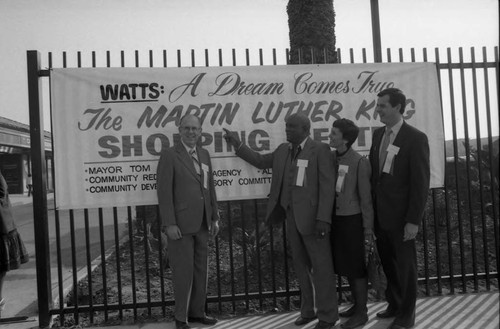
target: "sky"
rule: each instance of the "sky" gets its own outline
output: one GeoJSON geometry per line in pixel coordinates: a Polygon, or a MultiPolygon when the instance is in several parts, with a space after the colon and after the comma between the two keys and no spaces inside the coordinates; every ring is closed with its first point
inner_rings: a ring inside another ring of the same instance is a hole
{"type": "MultiPolygon", "coordinates": [[[[228,56],[233,48],[240,53],[249,48],[254,62],[259,48],[269,57],[273,48],[277,49],[280,60],[284,59],[284,49],[289,47],[288,26],[285,0],[116,0],[0,0],[0,115],[29,125],[28,101],[26,71],[26,50],[38,50],[42,55],[42,65],[46,60],[47,52],[53,52],[56,61],[63,50],[68,52],[69,66],[77,66],[74,59],[77,51],[82,51],[84,58],[90,58],[89,53],[94,50],[101,58],[107,49],[114,53],[139,50],[146,61],[149,49],[160,52],[165,49],[172,60],[178,48],[186,59],[192,48],[201,55],[206,48],[214,59],[218,49],[223,49],[224,54],[228,56]]],[[[444,54],[449,46],[455,57],[459,47],[464,47],[465,57],[470,56],[470,47],[487,47],[491,59],[492,48],[499,45],[499,0],[379,0],[382,48],[402,48],[406,51],[413,47],[420,53],[422,48],[427,47],[432,53],[437,46],[444,54]]],[[[350,47],[356,50],[356,56],[361,56],[360,48],[367,48],[368,58],[372,58],[372,45],[370,0],[334,0],[334,9],[336,13],[336,46],[346,55],[350,47]]],[[[50,130],[48,96],[44,95],[44,112],[45,130],[50,130]]],[[[48,85],[45,78],[42,86],[47,93],[48,85]]]]}

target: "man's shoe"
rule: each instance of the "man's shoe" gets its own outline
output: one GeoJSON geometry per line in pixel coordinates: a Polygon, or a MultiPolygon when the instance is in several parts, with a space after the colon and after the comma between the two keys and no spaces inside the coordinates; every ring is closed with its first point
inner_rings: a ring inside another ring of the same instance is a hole
{"type": "Polygon", "coordinates": [[[366,313],[362,314],[359,314],[352,316],[349,320],[344,323],[341,324],[341,328],[348,329],[353,329],[363,325],[368,322],[368,317],[366,313]]]}
{"type": "Polygon", "coordinates": [[[315,320],[317,318],[316,316],[308,318],[300,316],[294,321],[295,325],[300,326],[304,325],[310,322],[315,320]]]}
{"type": "Polygon", "coordinates": [[[330,329],[334,327],[336,322],[331,323],[324,321],[320,320],[316,325],[314,328],[315,329],[330,329]]]}
{"type": "Polygon", "coordinates": [[[218,321],[218,320],[212,317],[206,316],[202,317],[188,317],[188,321],[190,322],[199,323],[206,325],[215,325],[218,321]]]}
{"type": "Polygon", "coordinates": [[[379,312],[375,315],[379,318],[388,318],[395,317],[397,313],[397,310],[393,309],[388,307],[386,310],[379,312]]]}
{"type": "Polygon", "coordinates": [[[412,326],[409,327],[400,325],[393,323],[386,329],[408,329],[412,327],[412,326]]]}
{"type": "Polygon", "coordinates": [[[175,320],[176,328],[177,329],[189,329],[191,328],[186,322],[178,321],[180,320],[175,320]]]}
{"type": "Polygon", "coordinates": [[[342,317],[349,317],[353,316],[356,310],[356,308],[354,304],[350,307],[350,308],[344,311],[340,312],[339,311],[339,316],[342,317]]]}

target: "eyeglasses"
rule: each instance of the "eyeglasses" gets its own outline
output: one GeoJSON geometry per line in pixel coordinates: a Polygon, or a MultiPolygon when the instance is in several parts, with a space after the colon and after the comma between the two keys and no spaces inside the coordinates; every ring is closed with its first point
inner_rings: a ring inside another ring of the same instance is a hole
{"type": "Polygon", "coordinates": [[[192,132],[197,132],[201,130],[201,128],[197,127],[192,127],[182,126],[184,127],[179,127],[183,130],[187,132],[194,131],[192,132]]]}

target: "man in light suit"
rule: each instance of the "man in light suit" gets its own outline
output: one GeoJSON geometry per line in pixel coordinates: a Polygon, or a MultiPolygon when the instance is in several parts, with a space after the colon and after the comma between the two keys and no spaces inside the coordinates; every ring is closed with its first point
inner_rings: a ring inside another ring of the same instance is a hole
{"type": "Polygon", "coordinates": [[[182,140],[176,145],[162,152],[159,162],[157,172],[158,199],[162,226],[167,232],[169,251],[168,256],[173,272],[173,278],[175,302],[175,320],[177,329],[185,329],[190,328],[187,322],[197,322],[209,325],[215,324],[217,320],[205,314],[205,307],[207,284],[208,252],[207,247],[209,236],[215,236],[219,229],[218,222],[219,218],[215,191],[213,181],[211,161],[208,151],[196,145],[202,132],[200,119],[195,116],[187,115],[180,120],[179,131],[182,140]]]}
{"type": "Polygon", "coordinates": [[[262,155],[254,151],[241,143],[237,134],[226,130],[225,138],[236,150],[236,155],[260,169],[272,168],[272,179],[266,218],[267,222],[278,223],[286,219],[287,233],[292,250],[293,261],[301,291],[301,316],[295,321],[295,325],[303,325],[319,318],[316,329],[331,329],[338,319],[336,288],[330,241],[331,216],[333,208],[335,176],[332,154],[327,144],[314,141],[309,137],[310,129],[310,121],[305,115],[293,114],[286,120],[286,132],[288,143],[281,144],[274,152],[262,155]]]}
{"type": "Polygon", "coordinates": [[[430,177],[429,148],[427,136],[422,132],[404,122],[403,118],[406,102],[406,97],[399,89],[389,88],[382,91],[378,94],[376,110],[385,126],[374,131],[370,153],[370,159],[372,167],[372,186],[375,211],[375,232],[377,239],[377,245],[383,268],[387,278],[386,298],[388,303],[387,309],[376,315],[381,318],[396,317],[388,328],[393,329],[409,328],[414,325],[417,290],[417,260],[415,240],[424,211],[428,193],[430,177]]]}

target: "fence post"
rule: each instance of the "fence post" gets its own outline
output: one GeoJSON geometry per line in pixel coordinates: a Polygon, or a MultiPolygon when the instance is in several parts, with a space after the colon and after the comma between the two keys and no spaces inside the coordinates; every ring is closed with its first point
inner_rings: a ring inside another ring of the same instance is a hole
{"type": "Polygon", "coordinates": [[[32,171],[33,197],[33,207],[36,259],[37,287],[39,319],[39,328],[46,328],[50,327],[52,320],[51,316],[49,312],[52,306],[51,278],[50,271],[50,256],[48,226],[47,189],[46,163],[45,160],[45,142],[43,124],[43,108],[41,102],[41,83],[39,74],[40,70],[40,55],[38,51],[27,51],[27,65],[29,108],[30,128],[32,171]]]}
{"type": "Polygon", "coordinates": [[[378,0],[370,0],[371,8],[372,30],[373,47],[374,51],[374,60],[377,64],[382,62],[382,49],[381,44],[380,21],[378,0]]]}

